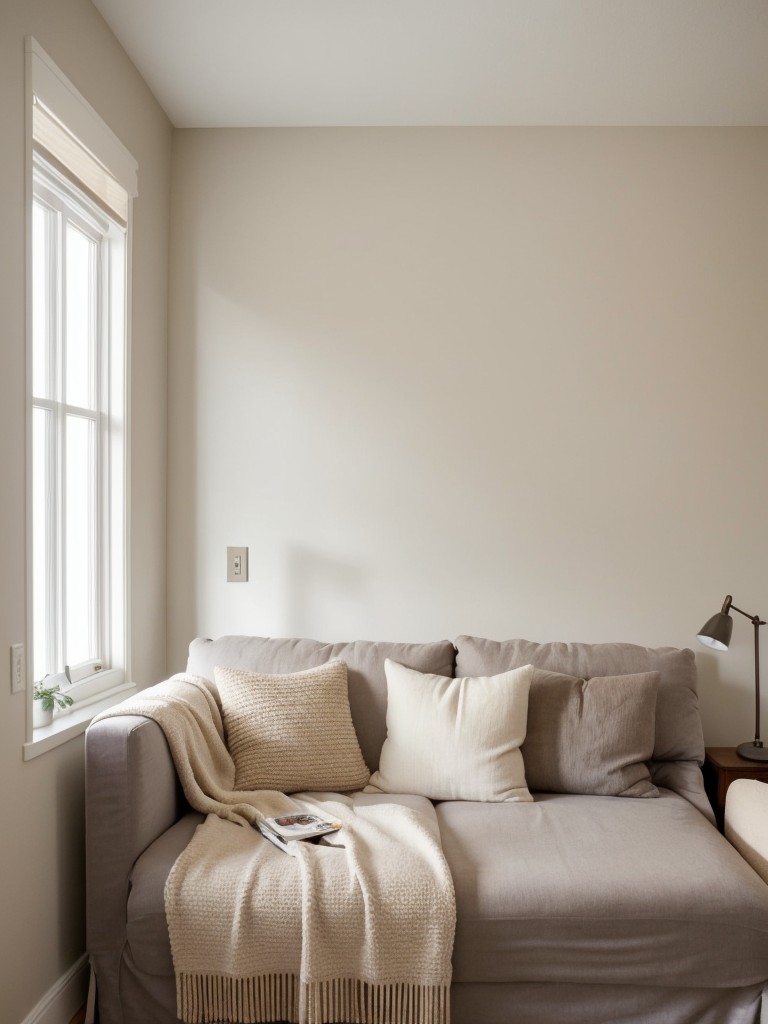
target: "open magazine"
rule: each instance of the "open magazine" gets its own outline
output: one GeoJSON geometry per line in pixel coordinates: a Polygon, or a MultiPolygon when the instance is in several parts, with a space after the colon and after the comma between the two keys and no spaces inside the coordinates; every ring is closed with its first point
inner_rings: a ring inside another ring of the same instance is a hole
{"type": "Polygon", "coordinates": [[[317,840],[325,835],[339,830],[342,826],[340,822],[323,819],[316,815],[305,813],[298,813],[269,818],[257,824],[258,829],[262,835],[280,849],[286,850],[290,841],[307,840],[317,840]]]}

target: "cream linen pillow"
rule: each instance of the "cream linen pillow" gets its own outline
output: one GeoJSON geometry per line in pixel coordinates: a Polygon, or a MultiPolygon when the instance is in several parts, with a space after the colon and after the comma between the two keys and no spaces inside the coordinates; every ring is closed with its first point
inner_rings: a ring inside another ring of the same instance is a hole
{"type": "Polygon", "coordinates": [[[283,675],[265,674],[230,668],[214,667],[214,679],[220,694],[227,744],[236,768],[235,789],[240,790],[272,789],[288,793],[302,791],[325,791],[342,792],[360,789],[368,782],[370,774],[363,760],[351,716],[348,696],[346,663],[337,660],[305,671],[283,675]]]}
{"type": "Polygon", "coordinates": [[[535,791],[630,797],[656,797],[660,794],[652,781],[647,763],[652,758],[655,735],[655,714],[659,675],[656,671],[587,679],[536,669],[530,688],[527,732],[523,748],[528,786],[535,791]]]}
{"type": "Polygon", "coordinates": [[[534,669],[530,665],[492,677],[456,678],[422,673],[387,659],[385,663],[388,690],[387,735],[382,751],[379,770],[372,776],[366,792],[417,794],[435,800],[530,801],[520,747],[525,736],[529,688],[534,669]]]}

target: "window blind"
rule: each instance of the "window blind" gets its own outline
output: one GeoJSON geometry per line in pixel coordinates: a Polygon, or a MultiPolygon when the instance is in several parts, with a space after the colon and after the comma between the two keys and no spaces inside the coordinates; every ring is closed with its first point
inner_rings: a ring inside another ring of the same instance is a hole
{"type": "Polygon", "coordinates": [[[70,131],[61,124],[35,95],[33,102],[33,147],[61,173],[75,185],[85,191],[96,204],[123,226],[127,225],[129,197],[125,189],[95,157],[90,153],[70,131]]]}

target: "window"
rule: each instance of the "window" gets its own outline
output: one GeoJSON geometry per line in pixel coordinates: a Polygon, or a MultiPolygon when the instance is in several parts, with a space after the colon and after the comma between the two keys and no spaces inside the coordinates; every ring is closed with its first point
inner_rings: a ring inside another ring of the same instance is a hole
{"type": "Polygon", "coordinates": [[[115,426],[110,415],[109,372],[110,356],[123,362],[120,340],[110,338],[110,250],[117,255],[124,244],[119,227],[104,218],[86,196],[60,178],[42,158],[35,154],[32,249],[32,482],[33,614],[33,679],[68,671],[67,686],[110,666],[112,590],[119,589],[120,572],[110,572],[109,540],[112,530],[121,531],[118,516],[109,508],[111,435],[115,426]]]}
{"type": "Polygon", "coordinates": [[[32,100],[30,314],[29,346],[30,462],[31,657],[33,682],[50,677],[81,706],[127,687],[127,567],[128,563],[127,478],[128,257],[131,203],[135,190],[135,163],[103,123],[33,40],[27,41],[32,100]]]}

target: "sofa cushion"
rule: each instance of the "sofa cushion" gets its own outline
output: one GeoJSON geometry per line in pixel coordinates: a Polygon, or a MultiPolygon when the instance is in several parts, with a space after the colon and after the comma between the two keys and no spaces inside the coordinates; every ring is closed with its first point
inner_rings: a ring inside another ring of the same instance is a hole
{"type": "Polygon", "coordinates": [[[721,987],[753,985],[768,977],[768,888],[717,831],[684,799],[665,790],[656,800],[618,800],[610,797],[540,794],[534,803],[500,804],[445,802],[436,806],[443,848],[453,877],[458,905],[453,981],[478,983],[543,982],[721,987]]]}
{"type": "MultiPolygon", "coordinates": [[[[136,862],[130,875],[130,888],[127,905],[127,940],[129,960],[141,974],[173,978],[173,966],[164,900],[164,889],[169,874],[176,860],[190,841],[197,827],[206,817],[196,812],[189,812],[151,844],[136,862]]],[[[394,803],[423,813],[431,828],[437,828],[433,815],[432,807],[424,798],[409,795],[383,796],[354,793],[351,798],[358,813],[364,814],[367,806],[375,806],[381,802],[394,803]]],[[[323,796],[316,795],[317,802],[323,803],[323,796]]]]}
{"type": "Polygon", "coordinates": [[[527,733],[522,749],[527,783],[530,789],[540,791],[633,797],[657,797],[658,790],[651,781],[647,763],[653,752],[656,697],[659,679],[658,672],[637,673],[620,676],[594,677],[588,680],[537,669],[534,674],[529,695],[527,733]]]}
{"type": "Polygon", "coordinates": [[[682,795],[713,823],[714,815],[705,792],[700,767],[704,759],[704,741],[698,706],[695,659],[692,650],[666,647],[656,649],[623,643],[592,644],[574,643],[537,643],[525,640],[495,641],[464,635],[457,639],[456,674],[496,673],[529,663],[540,669],[586,678],[652,671],[659,671],[653,756],[649,765],[652,782],[658,787],[666,787],[682,795]]]}
{"type": "Polygon", "coordinates": [[[364,762],[354,729],[349,706],[346,664],[337,660],[297,673],[271,674],[215,666],[214,679],[220,695],[227,744],[236,768],[235,789],[244,790],[270,789],[288,793],[310,790],[343,792],[360,789],[368,782],[370,774],[364,762]]]}
{"type": "Polygon", "coordinates": [[[419,672],[387,659],[385,667],[388,687],[387,737],[382,750],[379,770],[372,776],[367,792],[414,793],[436,800],[449,799],[491,801],[530,801],[520,746],[525,735],[530,681],[534,670],[529,666],[491,677],[455,678],[419,672]]]}
{"type": "Polygon", "coordinates": [[[347,664],[349,700],[353,721],[365,762],[372,772],[378,767],[380,753],[386,734],[386,713],[387,695],[384,662],[387,657],[420,671],[452,676],[455,651],[452,642],[444,641],[423,644],[358,641],[330,644],[308,639],[226,636],[216,640],[195,639],[190,645],[187,671],[213,681],[215,665],[219,665],[267,673],[289,673],[324,664],[337,658],[347,664]]]}
{"type": "Polygon", "coordinates": [[[584,678],[596,676],[617,676],[640,672],[659,671],[659,683],[656,707],[656,724],[653,760],[694,760],[703,765],[704,745],[697,695],[695,658],[691,650],[666,647],[654,649],[626,643],[587,644],[581,643],[538,643],[525,640],[495,641],[463,635],[456,640],[456,674],[498,673],[521,665],[532,664],[537,668],[584,678]]]}

